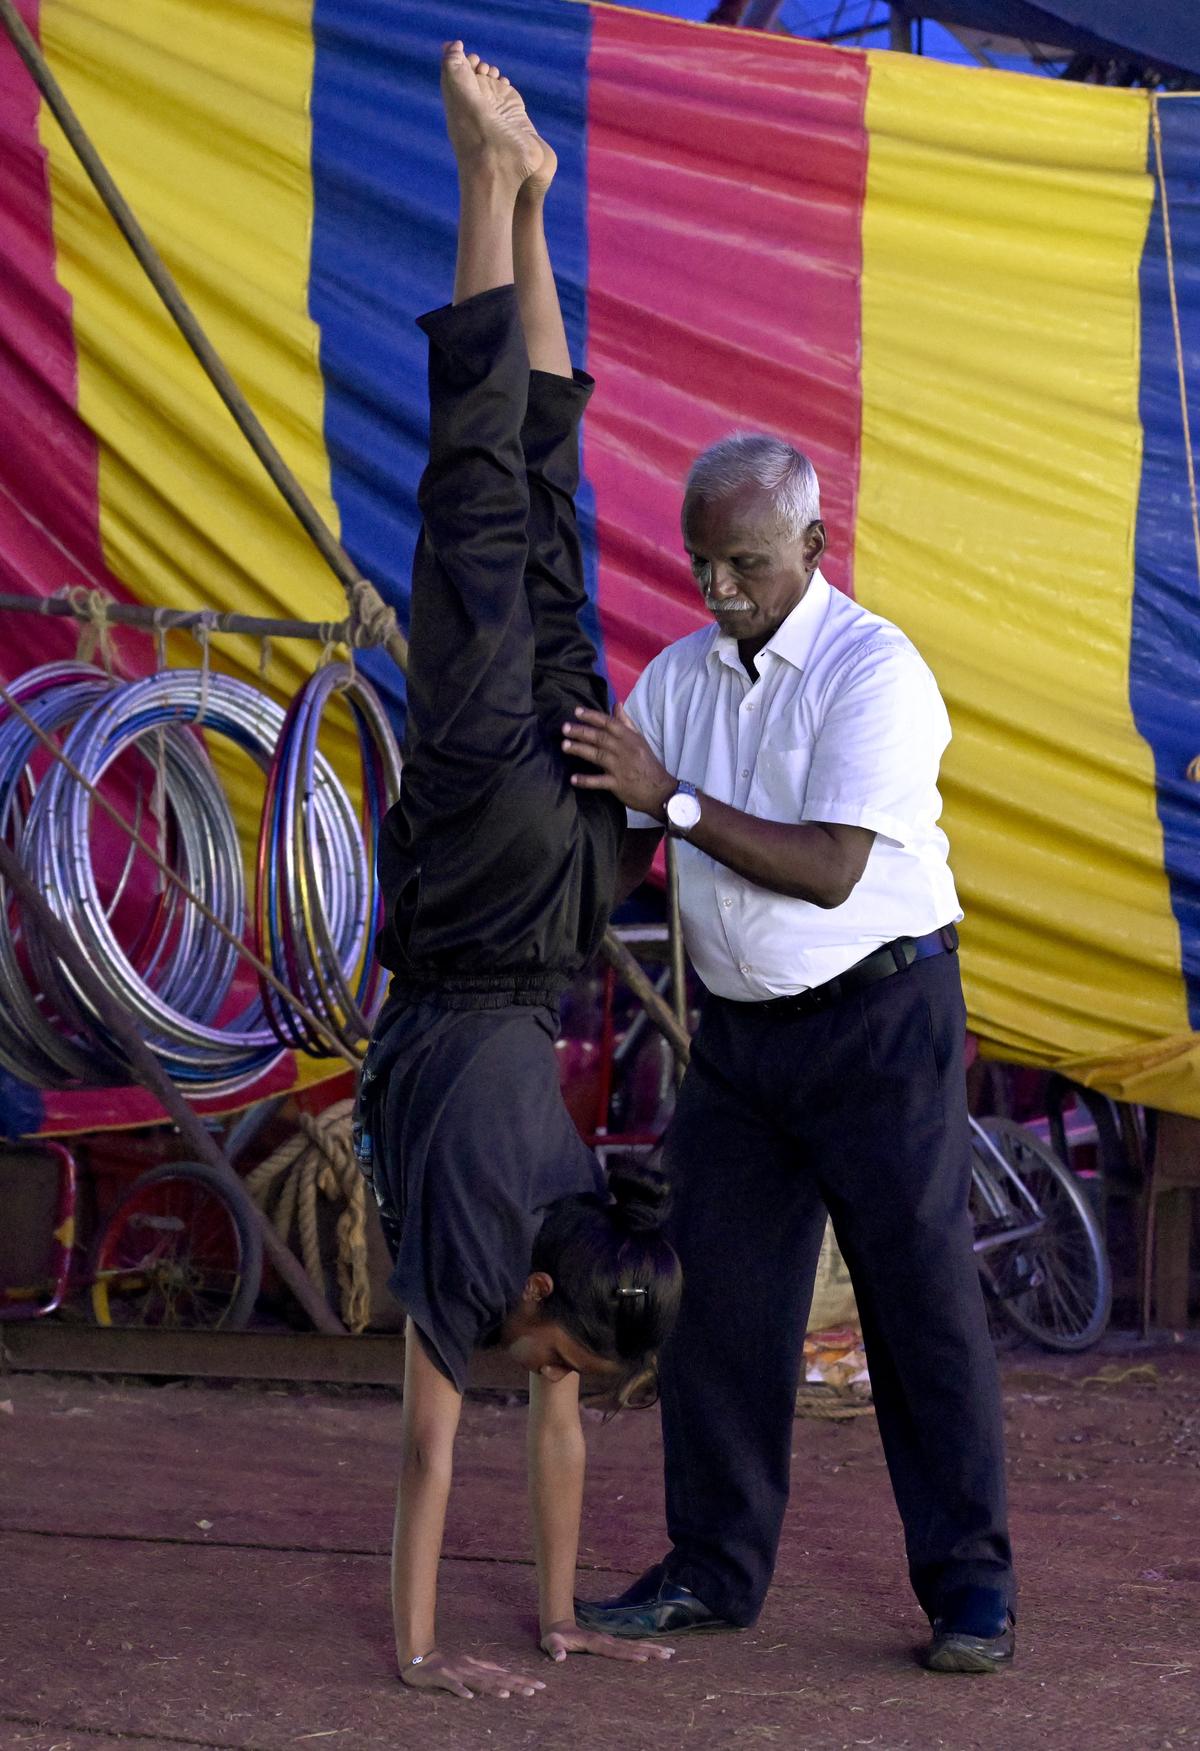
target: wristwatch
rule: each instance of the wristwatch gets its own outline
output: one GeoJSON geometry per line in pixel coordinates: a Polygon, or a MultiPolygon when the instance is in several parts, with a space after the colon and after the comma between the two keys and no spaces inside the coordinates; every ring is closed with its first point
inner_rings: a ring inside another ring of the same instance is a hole
{"type": "Polygon", "coordinates": [[[701,818],[701,806],[695,785],[685,780],[680,780],[675,791],[668,801],[666,807],[667,828],[670,834],[685,837],[694,830],[701,818]]]}

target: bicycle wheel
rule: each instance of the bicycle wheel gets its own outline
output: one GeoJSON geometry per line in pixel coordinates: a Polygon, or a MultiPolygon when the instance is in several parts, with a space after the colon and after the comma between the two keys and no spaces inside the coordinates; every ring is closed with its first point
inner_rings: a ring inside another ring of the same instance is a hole
{"type": "MultiPolygon", "coordinates": [[[[1027,1211],[1013,1211],[1020,1221],[1035,1209],[1043,1219],[1037,1231],[988,1252],[988,1265],[993,1293],[1006,1319],[1027,1336],[1051,1351],[1081,1351],[1098,1342],[1108,1322],[1112,1296],[1111,1270],[1098,1219],[1074,1175],[1030,1130],[1005,1118],[990,1117],[978,1123],[1020,1184],[1029,1203],[1027,1211]]],[[[995,1176],[1000,1171],[976,1143],[981,1158],[995,1176]]]]}
{"type": "Polygon", "coordinates": [[[174,1163],[149,1171],[134,1183],[99,1236],[93,1256],[91,1299],[94,1317],[100,1325],[176,1328],[240,1329],[248,1319],[258,1295],[262,1270],[262,1239],[248,1196],[234,1193],[210,1165],[195,1163],[174,1163]]]}

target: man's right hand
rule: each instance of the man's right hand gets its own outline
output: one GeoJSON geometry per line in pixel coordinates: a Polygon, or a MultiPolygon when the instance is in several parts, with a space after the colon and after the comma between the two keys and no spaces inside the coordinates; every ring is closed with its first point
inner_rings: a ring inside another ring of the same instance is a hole
{"type": "Polygon", "coordinates": [[[513,1695],[531,1697],[545,1689],[544,1683],[509,1671],[497,1664],[466,1655],[447,1655],[436,1649],[425,1655],[419,1664],[403,1663],[400,1668],[400,1679],[408,1688],[442,1690],[466,1699],[479,1695],[507,1698],[513,1695]]]}

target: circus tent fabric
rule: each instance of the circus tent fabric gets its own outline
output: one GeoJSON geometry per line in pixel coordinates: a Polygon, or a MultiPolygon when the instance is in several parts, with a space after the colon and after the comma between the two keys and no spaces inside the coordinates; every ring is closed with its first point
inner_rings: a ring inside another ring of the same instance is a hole
{"type": "MultiPolygon", "coordinates": [[[[934,667],[953,716],[944,812],[964,903],[963,960],[972,1027],[996,1053],[1057,1068],[1112,1094],[1200,1115],[1200,787],[1186,774],[1200,747],[1200,533],[1184,423],[1200,363],[1200,100],[1079,86],[681,23],[573,0],[146,0],[119,12],[104,0],[22,0],[22,10],[98,147],[278,445],[355,560],[404,618],[424,434],[424,361],[414,315],[445,300],[452,272],[455,185],[436,94],[439,43],[464,33],[510,72],[561,159],[550,222],[573,347],[599,381],[586,429],[583,506],[597,635],[617,694],[662,645],[703,620],[677,539],[678,487],[694,450],[733,427],[779,431],[811,452],[822,478],[833,582],[905,628],[934,667]]],[[[0,588],[44,595],[76,583],[128,601],[329,619],[342,612],[339,590],[284,509],[152,294],[9,47],[0,43],[0,588]]],[[[14,617],[5,622],[0,668],[7,675],[73,648],[66,624],[14,617]]],[[[270,651],[268,682],[287,697],[317,653],[282,642],[270,651]]],[[[254,678],[260,650],[227,638],[214,660],[254,678]]],[[[401,718],[403,680],[378,653],[366,661],[401,718]]],[[[131,673],[153,664],[152,641],[129,633],[119,651],[131,673]]]]}

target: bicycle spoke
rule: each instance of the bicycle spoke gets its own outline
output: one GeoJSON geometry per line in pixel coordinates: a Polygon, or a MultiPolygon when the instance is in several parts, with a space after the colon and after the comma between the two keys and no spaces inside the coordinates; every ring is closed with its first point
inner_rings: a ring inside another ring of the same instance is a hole
{"type": "Polygon", "coordinates": [[[1095,1341],[1104,1326],[1111,1294],[1107,1260],[1094,1215],[1080,1186],[1035,1135],[1008,1120],[995,1119],[973,1124],[972,1216],[978,1238],[986,1236],[998,1243],[979,1256],[981,1274],[993,1280],[1006,1316],[1029,1336],[1053,1348],[1079,1349],[1095,1341]],[[988,1188],[996,1185],[1002,1167],[1005,1200],[1010,1212],[1007,1222],[997,1221],[988,1188]],[[1027,1228],[1031,1219],[1040,1220],[1038,1231],[1003,1246],[1004,1227],[1027,1228]]]}

